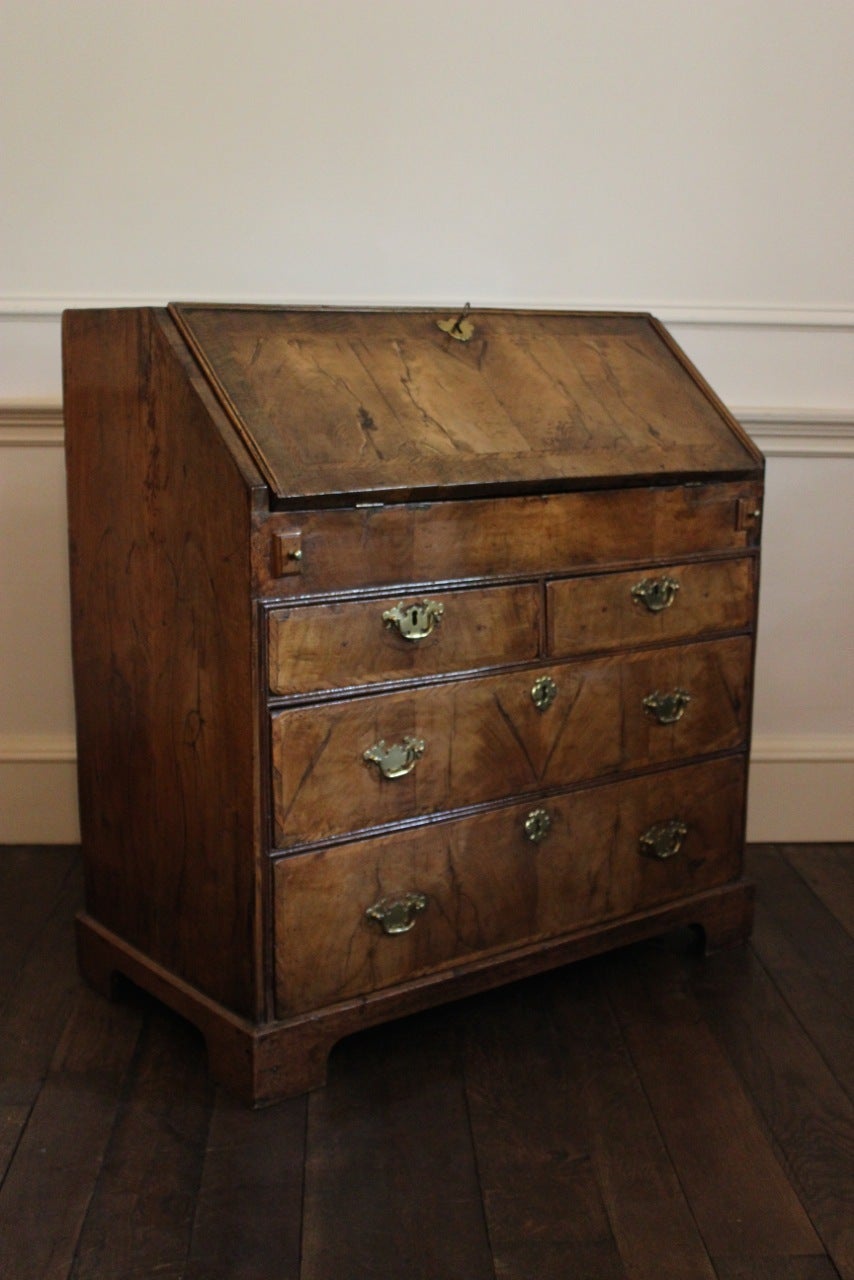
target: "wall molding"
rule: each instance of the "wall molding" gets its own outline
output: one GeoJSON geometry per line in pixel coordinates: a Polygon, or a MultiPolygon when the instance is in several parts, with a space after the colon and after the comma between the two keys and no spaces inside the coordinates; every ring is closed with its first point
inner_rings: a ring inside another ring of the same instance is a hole
{"type": "Polygon", "coordinates": [[[76,742],[73,734],[9,733],[0,735],[0,764],[40,764],[51,765],[59,763],[76,763],[76,742]]]}
{"type": "Polygon", "coordinates": [[[4,405],[0,403],[0,446],[41,446],[62,445],[64,441],[64,430],[62,408],[61,404],[25,403],[11,403],[4,405]]]}
{"type": "Polygon", "coordinates": [[[839,762],[854,763],[854,734],[818,735],[771,734],[765,735],[754,735],[751,747],[751,763],[785,763],[794,764],[839,762]]]}
{"type": "MultiPolygon", "coordinates": [[[[780,407],[735,407],[732,412],[767,456],[806,457],[854,456],[854,410],[796,409],[780,407]]],[[[0,446],[62,446],[64,439],[62,405],[57,403],[8,402],[0,405],[0,446]]]]}
{"type": "Polygon", "coordinates": [[[768,407],[736,407],[731,411],[767,456],[801,457],[818,456],[825,457],[854,455],[854,412],[845,410],[795,409],[768,407]]]}
{"type": "MultiPolygon", "coordinates": [[[[774,734],[768,735],[754,735],[751,752],[751,761],[758,764],[781,763],[789,764],[844,763],[854,764],[854,734],[816,735],[774,734]]],[[[74,734],[50,734],[16,733],[0,735],[0,764],[19,763],[67,763],[76,761],[76,748],[74,734]]]]}
{"type": "MultiPolygon", "coordinates": [[[[525,309],[615,311],[633,311],[650,312],[665,323],[685,326],[775,329],[833,329],[854,330],[854,309],[827,304],[813,306],[676,303],[649,300],[524,298],[515,296],[472,299],[472,306],[525,309]]],[[[74,296],[68,297],[20,295],[0,297],[0,321],[38,321],[57,322],[65,309],[81,308],[164,307],[171,299],[147,296],[114,297],[100,296],[74,296]]],[[[310,298],[218,294],[216,299],[193,295],[191,300],[225,302],[237,305],[263,305],[353,307],[455,306],[459,303],[458,297],[450,300],[445,295],[418,299],[382,296],[314,295],[310,298]]]]}
{"type": "MultiPolygon", "coordinates": [[[[747,837],[751,842],[854,841],[854,735],[822,736],[770,735],[754,739],[749,787],[747,837]]],[[[0,845],[74,843],[79,840],[75,749],[73,735],[12,734],[0,738],[0,845]]]]}

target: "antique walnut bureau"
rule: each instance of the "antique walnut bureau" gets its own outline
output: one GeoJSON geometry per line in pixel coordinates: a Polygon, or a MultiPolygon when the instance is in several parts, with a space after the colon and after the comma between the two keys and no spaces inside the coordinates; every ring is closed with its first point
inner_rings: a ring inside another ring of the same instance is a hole
{"type": "Polygon", "coordinates": [[[108,992],[117,973],[129,977],[195,1022],[206,1037],[213,1074],[256,1103],[321,1085],[331,1044],[355,1029],[683,924],[701,925],[709,947],[747,936],[752,890],[741,878],[763,463],[760,455],[656,320],[642,314],[316,310],[177,304],[168,308],[67,313],[64,346],[75,681],[86,908],[79,920],[79,963],[91,983],[108,992]]]}

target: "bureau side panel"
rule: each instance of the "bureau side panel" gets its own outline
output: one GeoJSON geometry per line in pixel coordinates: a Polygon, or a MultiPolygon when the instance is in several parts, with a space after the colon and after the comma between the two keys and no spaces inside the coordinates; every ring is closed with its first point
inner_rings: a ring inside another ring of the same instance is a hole
{"type": "Polygon", "coordinates": [[[249,589],[248,540],[252,494],[246,475],[210,421],[209,412],[166,339],[163,319],[150,311],[70,312],[64,318],[65,394],[74,658],[81,818],[88,914],[157,962],[230,1008],[250,1016],[257,1011],[256,805],[252,610],[249,589]]]}

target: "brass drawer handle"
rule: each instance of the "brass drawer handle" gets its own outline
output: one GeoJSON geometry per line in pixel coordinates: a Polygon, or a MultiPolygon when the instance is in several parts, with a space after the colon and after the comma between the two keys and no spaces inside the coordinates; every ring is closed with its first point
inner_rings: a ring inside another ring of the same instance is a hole
{"type": "Polygon", "coordinates": [[[386,747],[385,740],[381,740],[363,752],[364,761],[376,764],[385,778],[393,779],[404,776],[412,771],[424,752],[426,745],[425,741],[411,736],[406,736],[401,743],[386,747]]]}
{"type": "Polygon", "coordinates": [[[650,714],[662,725],[675,723],[681,719],[691,699],[691,695],[681,689],[676,689],[668,693],[654,692],[643,699],[643,707],[650,714]]]}
{"type": "Polygon", "coordinates": [[[641,855],[659,860],[666,860],[678,854],[688,831],[688,825],[680,819],[674,818],[651,825],[639,838],[639,851],[641,855]]]}
{"type": "Polygon", "coordinates": [[[524,830],[528,840],[534,843],[540,843],[548,833],[552,824],[552,820],[546,809],[538,808],[529,812],[524,821],[524,830]]]}
{"type": "Polygon", "coordinates": [[[430,600],[425,600],[420,603],[406,604],[401,603],[382,613],[382,619],[386,626],[396,627],[403,638],[413,642],[421,640],[430,635],[441,619],[444,612],[443,604],[430,600]]]}
{"type": "Polygon", "coordinates": [[[637,603],[641,603],[652,613],[660,612],[668,608],[673,604],[680,586],[678,581],[665,574],[657,578],[645,578],[635,585],[631,590],[632,599],[637,603]]]}
{"type": "Polygon", "coordinates": [[[542,676],[536,680],[531,690],[531,697],[536,709],[544,711],[551,706],[557,695],[557,687],[555,682],[550,676],[542,676]]]}
{"type": "Polygon", "coordinates": [[[365,915],[369,920],[378,922],[386,935],[396,935],[406,933],[414,927],[418,914],[426,909],[428,901],[427,896],[417,890],[400,895],[383,898],[365,910],[365,915]]]}

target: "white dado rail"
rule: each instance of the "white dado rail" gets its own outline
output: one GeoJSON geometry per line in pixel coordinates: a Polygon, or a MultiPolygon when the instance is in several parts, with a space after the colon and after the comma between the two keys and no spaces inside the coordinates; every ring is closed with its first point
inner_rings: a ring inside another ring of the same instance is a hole
{"type": "MultiPolygon", "coordinates": [[[[854,840],[854,742],[852,668],[854,578],[850,513],[854,500],[854,393],[854,313],[832,308],[793,309],[647,305],[618,301],[608,307],[651,311],[661,318],[769,458],[748,834],[754,841],[854,840]]],[[[0,843],[72,842],[77,838],[74,737],[69,646],[58,324],[63,306],[144,305],[144,300],[88,299],[17,299],[0,302],[0,335],[6,360],[0,374],[0,575],[3,603],[0,630],[0,843]]],[[[481,300],[482,304],[585,308],[592,303],[514,299],[481,300]]]]}

